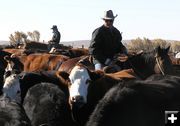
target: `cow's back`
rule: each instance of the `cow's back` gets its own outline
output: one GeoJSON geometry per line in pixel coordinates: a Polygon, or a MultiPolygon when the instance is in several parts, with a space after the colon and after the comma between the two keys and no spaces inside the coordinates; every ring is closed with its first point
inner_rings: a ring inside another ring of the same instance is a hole
{"type": "Polygon", "coordinates": [[[58,55],[44,54],[38,53],[40,54],[32,54],[27,56],[25,61],[24,62],[24,71],[34,71],[49,70],[57,70],[62,63],[63,62],[67,60],[68,59],[70,58],[67,57],[62,55],[58,55]]]}
{"type": "Polygon", "coordinates": [[[9,99],[3,98],[1,98],[0,101],[0,126],[31,126],[30,121],[27,116],[22,106],[12,101],[9,101],[9,99]]]}
{"type": "Polygon", "coordinates": [[[62,90],[55,85],[51,83],[40,83],[30,88],[25,97],[23,105],[28,116],[31,121],[32,125],[35,126],[44,124],[48,125],[57,126],[64,125],[62,126],[67,126],[71,125],[72,122],[70,114],[70,107],[69,109],[67,98],[66,100],[65,95],[62,90]]]}

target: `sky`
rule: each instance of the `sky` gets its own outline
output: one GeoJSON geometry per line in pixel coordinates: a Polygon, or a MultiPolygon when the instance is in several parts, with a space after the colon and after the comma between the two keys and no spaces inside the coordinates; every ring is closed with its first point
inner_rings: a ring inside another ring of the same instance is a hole
{"type": "Polygon", "coordinates": [[[143,38],[144,37],[151,39],[162,38],[160,39],[176,40],[180,40],[180,0],[0,0],[0,40],[4,40],[8,41],[10,34],[14,34],[15,31],[21,31],[26,33],[29,31],[31,32],[35,30],[39,31],[41,35],[40,40],[46,42],[52,38],[52,31],[50,28],[56,24],[61,34],[61,41],[66,41],[87,40],[91,39],[92,32],[98,27],[100,27],[105,22],[101,19],[104,15],[104,11],[112,9],[114,15],[118,14],[118,15],[114,22],[114,26],[122,32],[123,40],[132,39],[139,37],[143,38]]]}

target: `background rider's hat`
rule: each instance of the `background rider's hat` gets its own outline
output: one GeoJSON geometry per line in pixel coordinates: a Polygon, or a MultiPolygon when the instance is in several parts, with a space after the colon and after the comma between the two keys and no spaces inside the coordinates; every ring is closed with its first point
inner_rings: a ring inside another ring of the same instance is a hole
{"type": "Polygon", "coordinates": [[[106,20],[114,20],[114,18],[115,18],[119,15],[116,14],[114,17],[113,12],[112,10],[109,10],[104,12],[104,17],[101,19],[106,20]]]}
{"type": "Polygon", "coordinates": [[[57,29],[57,26],[55,25],[53,25],[51,29],[57,29]]]}

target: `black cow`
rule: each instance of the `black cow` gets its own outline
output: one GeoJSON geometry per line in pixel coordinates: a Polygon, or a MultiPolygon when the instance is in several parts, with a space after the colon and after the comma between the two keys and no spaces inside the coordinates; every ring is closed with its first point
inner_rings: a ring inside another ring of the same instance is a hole
{"type": "Polygon", "coordinates": [[[127,83],[120,83],[116,86],[112,88],[109,92],[107,92],[103,99],[99,102],[86,125],[87,126],[111,126],[109,125],[116,126],[164,126],[165,124],[165,110],[180,110],[180,77],[174,76],[161,76],[157,75],[152,77],[145,81],[131,81],[127,83]]]}
{"type": "Polygon", "coordinates": [[[69,126],[73,125],[70,112],[70,107],[68,103],[64,93],[58,86],[51,83],[42,83],[35,85],[29,89],[24,100],[24,101],[23,105],[28,116],[33,126],[45,125],[50,126],[69,126]]]}
{"type": "Polygon", "coordinates": [[[15,102],[11,101],[7,98],[1,97],[0,100],[0,126],[31,126],[30,121],[27,116],[22,106],[18,104],[15,102]]]}

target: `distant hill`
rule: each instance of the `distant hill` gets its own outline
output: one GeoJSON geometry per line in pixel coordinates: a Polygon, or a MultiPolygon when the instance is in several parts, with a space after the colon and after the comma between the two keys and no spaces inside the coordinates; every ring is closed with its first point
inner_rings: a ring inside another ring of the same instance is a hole
{"type": "MultiPolygon", "coordinates": [[[[70,45],[74,47],[82,47],[83,44],[85,48],[88,48],[90,43],[90,40],[76,40],[78,41],[74,41],[62,42],[61,43],[65,45],[70,45]]],[[[131,41],[132,40],[124,40],[121,42],[126,43],[127,43],[131,41]]]]}
{"type": "MultiPolygon", "coordinates": [[[[68,41],[60,42],[60,43],[68,46],[69,45],[75,47],[82,47],[83,44],[85,48],[88,48],[90,43],[90,40],[77,40],[75,41],[68,41]]],[[[4,41],[0,40],[0,45],[9,45],[9,41],[4,41]]],[[[123,43],[127,43],[131,42],[131,40],[122,40],[123,43]]],[[[176,40],[165,40],[168,42],[173,42],[176,40]]]]}
{"type": "Polygon", "coordinates": [[[0,40],[0,45],[8,45],[9,43],[9,41],[6,41],[0,40]]]}

